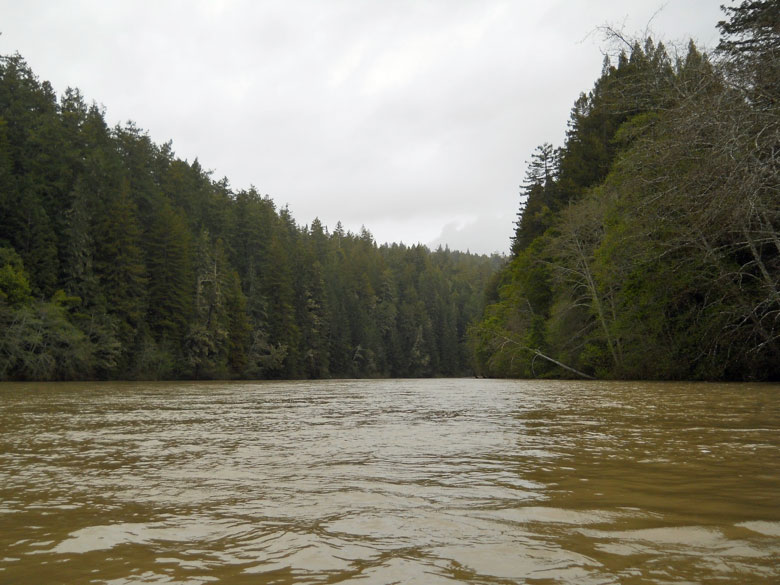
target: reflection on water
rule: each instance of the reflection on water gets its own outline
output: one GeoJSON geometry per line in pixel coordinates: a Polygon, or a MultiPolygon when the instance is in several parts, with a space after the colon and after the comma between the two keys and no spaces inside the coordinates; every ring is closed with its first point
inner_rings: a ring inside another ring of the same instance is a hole
{"type": "Polygon", "coordinates": [[[275,583],[338,583],[352,580],[367,584],[526,583],[629,584],[662,583],[778,583],[780,574],[780,387],[767,385],[596,383],[458,380],[256,383],[76,384],[0,384],[0,583],[275,583]]]}

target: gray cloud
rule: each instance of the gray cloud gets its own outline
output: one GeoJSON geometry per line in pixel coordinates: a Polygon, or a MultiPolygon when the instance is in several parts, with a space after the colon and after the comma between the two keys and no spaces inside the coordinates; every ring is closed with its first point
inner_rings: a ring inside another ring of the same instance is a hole
{"type": "MultiPolygon", "coordinates": [[[[77,85],[87,97],[106,105],[110,124],[133,119],[159,143],[172,138],[177,155],[199,161],[239,189],[253,184],[281,205],[288,203],[299,222],[307,223],[316,216],[332,228],[339,219],[351,230],[369,227],[378,241],[433,242],[479,252],[508,251],[526,159],[540,142],[562,143],[569,111],[579,92],[588,90],[601,70],[600,36],[588,34],[598,25],[616,22],[630,34],[641,33],[660,5],[659,0],[618,0],[538,2],[493,1],[369,2],[355,0],[315,1],[114,1],[0,0],[3,17],[0,52],[20,51],[41,78],[51,80],[58,93],[77,85]]],[[[702,45],[714,45],[720,11],[712,0],[670,0],[652,22],[653,34],[666,40],[697,39],[702,45]]]]}

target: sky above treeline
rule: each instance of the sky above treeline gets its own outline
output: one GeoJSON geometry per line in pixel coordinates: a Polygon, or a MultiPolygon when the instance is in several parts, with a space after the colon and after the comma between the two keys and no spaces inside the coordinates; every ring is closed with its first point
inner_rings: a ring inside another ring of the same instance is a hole
{"type": "Polygon", "coordinates": [[[527,160],[537,145],[547,142],[562,146],[570,110],[579,93],[590,89],[600,73],[605,54],[616,49],[597,28],[608,24],[630,37],[651,36],[683,52],[690,37],[705,50],[718,44],[717,22],[723,18],[719,0],[568,0],[531,2],[523,0],[199,0],[0,0],[0,54],[20,53],[41,80],[49,80],[60,96],[68,86],[79,88],[86,99],[104,105],[109,125],[132,120],[158,143],[171,140],[177,157],[198,161],[218,179],[226,176],[235,190],[253,186],[281,206],[286,205],[301,226],[317,217],[332,230],[339,219],[347,230],[358,231],[364,225],[379,242],[419,243],[481,253],[508,252],[527,160]]]}

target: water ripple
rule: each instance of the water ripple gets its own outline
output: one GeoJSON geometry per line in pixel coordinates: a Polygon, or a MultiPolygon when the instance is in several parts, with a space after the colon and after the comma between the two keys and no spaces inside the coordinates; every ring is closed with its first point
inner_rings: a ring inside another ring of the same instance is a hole
{"type": "Polygon", "coordinates": [[[387,380],[271,383],[73,384],[0,384],[0,582],[178,583],[418,583],[422,584],[555,582],[586,584],[692,582],[776,583],[780,577],[780,456],[780,410],[777,386],[532,382],[476,380],[387,380]]]}

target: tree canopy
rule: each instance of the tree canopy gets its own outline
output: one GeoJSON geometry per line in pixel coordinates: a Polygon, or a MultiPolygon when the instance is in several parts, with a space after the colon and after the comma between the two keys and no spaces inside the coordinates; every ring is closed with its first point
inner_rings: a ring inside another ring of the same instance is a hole
{"type": "Polygon", "coordinates": [[[19,54],[0,58],[0,332],[0,379],[211,378],[293,378],[462,375],[471,372],[466,330],[481,311],[484,285],[503,259],[419,246],[377,245],[366,229],[355,235],[338,225],[332,233],[315,218],[308,227],[297,224],[288,211],[254,189],[232,190],[227,179],[215,180],[198,162],[177,159],[170,143],[158,145],[134,122],[109,129],[102,109],[86,102],[78,90],[68,88],[59,99],[49,83],[39,81],[19,54]]]}
{"type": "Polygon", "coordinates": [[[481,322],[470,331],[479,373],[494,376],[564,376],[583,375],[620,378],[764,380],[780,378],[780,189],[777,152],[780,140],[777,94],[780,2],[749,1],[725,10],[730,19],[719,24],[723,37],[716,53],[709,57],[690,43],[686,53],[674,56],[650,38],[607,61],[592,90],[575,101],[564,146],[557,150],[547,143],[533,153],[522,190],[512,260],[496,279],[481,322]]]}

